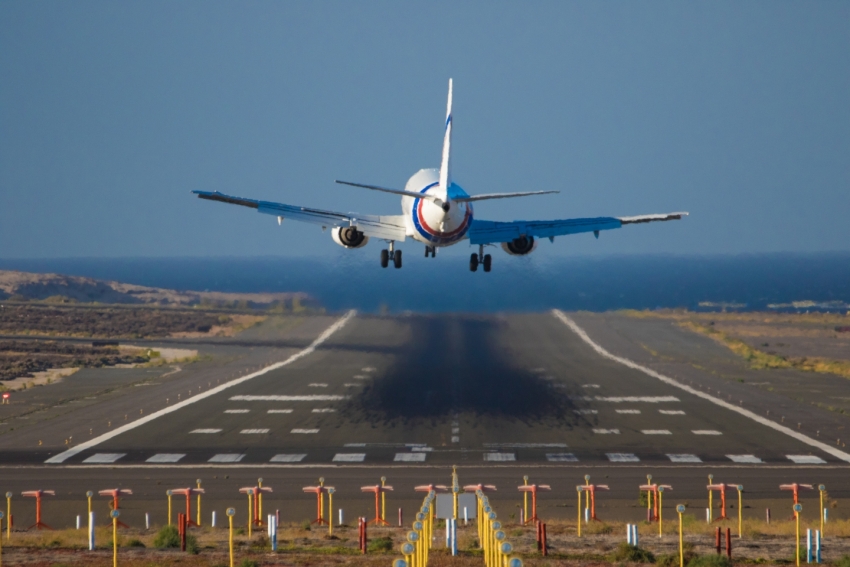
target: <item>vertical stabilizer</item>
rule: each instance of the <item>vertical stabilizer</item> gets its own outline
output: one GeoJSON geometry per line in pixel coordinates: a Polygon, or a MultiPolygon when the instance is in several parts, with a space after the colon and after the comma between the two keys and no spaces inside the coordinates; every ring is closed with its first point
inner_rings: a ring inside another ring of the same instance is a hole
{"type": "Polygon", "coordinates": [[[449,83],[447,107],[447,112],[445,124],[445,128],[439,182],[441,191],[446,194],[452,181],[451,176],[450,160],[451,146],[452,118],[452,79],[449,79],[449,83]]]}

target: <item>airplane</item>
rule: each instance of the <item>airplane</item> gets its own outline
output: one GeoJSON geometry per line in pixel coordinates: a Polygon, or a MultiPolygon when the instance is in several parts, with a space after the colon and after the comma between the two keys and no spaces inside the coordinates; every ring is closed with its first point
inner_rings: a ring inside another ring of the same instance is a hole
{"type": "Polygon", "coordinates": [[[688,212],[619,217],[578,218],[557,220],[503,222],[474,219],[472,203],[486,200],[544,195],[560,192],[556,190],[469,195],[451,178],[452,80],[449,79],[447,110],[440,167],[420,170],[410,177],[403,190],[347,181],[335,180],[340,184],[393,194],[401,196],[402,215],[368,215],[335,212],[226,195],[217,191],[193,191],[199,198],[253,208],[260,213],[276,216],[279,224],[286,218],[332,228],[331,235],[334,242],[348,249],[363,248],[371,238],[385,240],[389,245],[379,253],[381,266],[386,269],[391,261],[395,268],[402,268],[402,251],[394,246],[408,237],[425,244],[425,257],[435,258],[437,249],[454,245],[468,239],[471,245],[478,245],[478,252],[470,255],[469,269],[474,273],[481,264],[484,272],[491,272],[492,256],[484,253],[484,247],[498,244],[508,255],[523,256],[535,250],[539,239],[546,238],[553,242],[556,236],[592,232],[597,239],[601,231],[621,228],[625,225],[682,219],[688,212]]]}

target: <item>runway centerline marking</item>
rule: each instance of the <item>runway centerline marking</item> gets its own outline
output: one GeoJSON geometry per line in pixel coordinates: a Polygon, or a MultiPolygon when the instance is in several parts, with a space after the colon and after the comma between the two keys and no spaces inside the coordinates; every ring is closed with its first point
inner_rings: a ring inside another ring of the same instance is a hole
{"type": "Polygon", "coordinates": [[[597,428],[593,429],[593,434],[620,434],[620,430],[618,429],[596,429],[597,428]]]}
{"type": "Polygon", "coordinates": [[[275,463],[293,463],[300,462],[308,455],[304,454],[277,454],[270,459],[270,462],[275,463]]]}
{"type": "Polygon", "coordinates": [[[90,464],[95,463],[102,464],[106,464],[113,463],[117,461],[126,455],[126,453],[97,453],[89,457],[84,460],[83,463],[90,464]]]}
{"type": "Polygon", "coordinates": [[[177,453],[158,453],[149,458],[144,462],[151,463],[175,463],[181,460],[187,454],[177,453]]]}
{"type": "Polygon", "coordinates": [[[662,409],[658,410],[660,414],[667,415],[685,415],[685,411],[681,410],[665,410],[662,409]]]}
{"type": "Polygon", "coordinates": [[[244,429],[240,431],[240,434],[267,434],[271,430],[267,429],[258,428],[256,429],[244,429]]]}
{"type": "Polygon", "coordinates": [[[553,310],[554,315],[600,355],[608,359],[644,373],[669,385],[746,417],[760,424],[785,434],[808,445],[819,449],[845,462],[850,462],[850,454],[835,448],[785,426],[772,421],[743,408],[732,404],[683,384],[674,379],[625,358],[614,355],[593,341],[586,332],[560,310],[553,310]]]}
{"type": "Polygon", "coordinates": [[[285,360],[270,365],[255,372],[223,384],[173,405],[157,411],[69,449],[46,460],[45,464],[60,464],[81,452],[96,446],[117,436],[146,424],[158,418],[176,411],[219,393],[227,389],[288,365],[314,352],[318,347],[339,330],[355,315],[355,311],[351,310],[324,331],[306,348],[292,355],[285,360]]]}
{"type": "Polygon", "coordinates": [[[293,412],[293,409],[270,409],[266,411],[269,414],[288,414],[293,412]]]}
{"type": "Polygon", "coordinates": [[[819,457],[811,455],[786,455],[787,458],[796,464],[826,464],[826,461],[819,457]]]}
{"type": "Polygon", "coordinates": [[[189,432],[191,434],[214,434],[219,433],[223,430],[222,429],[210,428],[199,428],[201,429],[196,429],[189,432]]]}
{"type": "Polygon", "coordinates": [[[736,463],[747,464],[761,464],[763,463],[762,459],[750,454],[736,455],[729,454],[725,456],[736,463]]]}
{"type": "Polygon", "coordinates": [[[319,433],[319,429],[305,429],[295,428],[297,429],[292,429],[290,433],[295,434],[315,434],[319,433]]]}
{"type": "Polygon", "coordinates": [[[641,430],[641,433],[647,435],[672,435],[672,432],[668,430],[641,430]]]}
{"type": "Polygon", "coordinates": [[[667,454],[667,456],[671,462],[678,463],[700,463],[704,462],[697,456],[692,454],[667,454]]]}
{"type": "Polygon", "coordinates": [[[621,414],[641,414],[641,411],[637,409],[615,409],[616,413],[621,414]]]}
{"type": "Polygon", "coordinates": [[[251,411],[248,409],[229,409],[224,411],[225,414],[241,414],[248,413],[251,411]]]}
{"type": "Polygon", "coordinates": [[[722,432],[715,430],[692,430],[692,433],[698,435],[710,435],[717,436],[722,435],[722,432]]]}
{"type": "Polygon", "coordinates": [[[208,462],[213,463],[237,463],[241,461],[245,456],[245,454],[231,453],[224,454],[217,454],[208,460],[208,462]]]}

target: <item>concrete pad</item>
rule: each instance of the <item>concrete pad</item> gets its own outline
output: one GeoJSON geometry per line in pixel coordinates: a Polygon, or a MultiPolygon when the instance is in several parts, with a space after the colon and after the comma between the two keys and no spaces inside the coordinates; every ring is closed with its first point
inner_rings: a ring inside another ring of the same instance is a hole
{"type": "Polygon", "coordinates": [[[797,464],[824,464],[827,462],[819,457],[811,455],[785,455],[788,459],[797,464]]]}
{"type": "Polygon", "coordinates": [[[186,455],[182,453],[159,453],[152,456],[145,461],[151,463],[175,463],[180,461],[186,455]]]}
{"type": "Polygon", "coordinates": [[[635,454],[629,453],[605,453],[610,462],[639,462],[640,460],[635,454]]]}
{"type": "Polygon", "coordinates": [[[493,462],[511,462],[516,461],[515,453],[485,453],[483,457],[484,461],[493,462]]]}
{"type": "Polygon", "coordinates": [[[753,455],[749,454],[735,455],[730,454],[725,456],[736,463],[749,464],[760,464],[764,462],[761,459],[753,455]]]}
{"type": "Polygon", "coordinates": [[[691,454],[667,454],[667,456],[671,462],[678,463],[699,463],[703,462],[698,456],[691,454]]]}
{"type": "Polygon", "coordinates": [[[301,462],[308,455],[304,454],[277,454],[270,459],[270,462],[277,463],[290,463],[301,462]]]}
{"type": "Polygon", "coordinates": [[[125,456],[126,456],[126,453],[97,453],[92,455],[84,460],[83,463],[91,464],[93,463],[100,464],[104,464],[113,463],[125,456]]]}
{"type": "Polygon", "coordinates": [[[208,462],[213,463],[236,463],[241,461],[245,456],[245,454],[231,453],[224,454],[217,454],[208,460],[208,462]]]}
{"type": "Polygon", "coordinates": [[[334,462],[363,462],[365,459],[366,453],[336,453],[332,460],[334,462]]]}
{"type": "Polygon", "coordinates": [[[425,462],[426,458],[426,454],[423,452],[419,452],[415,453],[396,453],[394,458],[394,462],[425,462]]]}
{"type": "Polygon", "coordinates": [[[578,462],[578,458],[572,453],[547,453],[546,455],[547,461],[552,462],[578,462]]]}

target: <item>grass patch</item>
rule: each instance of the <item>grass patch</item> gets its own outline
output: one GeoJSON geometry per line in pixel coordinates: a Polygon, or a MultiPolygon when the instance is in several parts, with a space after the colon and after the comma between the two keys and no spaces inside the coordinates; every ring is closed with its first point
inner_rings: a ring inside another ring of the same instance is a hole
{"type": "Polygon", "coordinates": [[[617,562],[644,563],[655,563],[655,556],[650,552],[641,548],[629,544],[624,542],[620,544],[611,556],[611,560],[617,562]]]}

